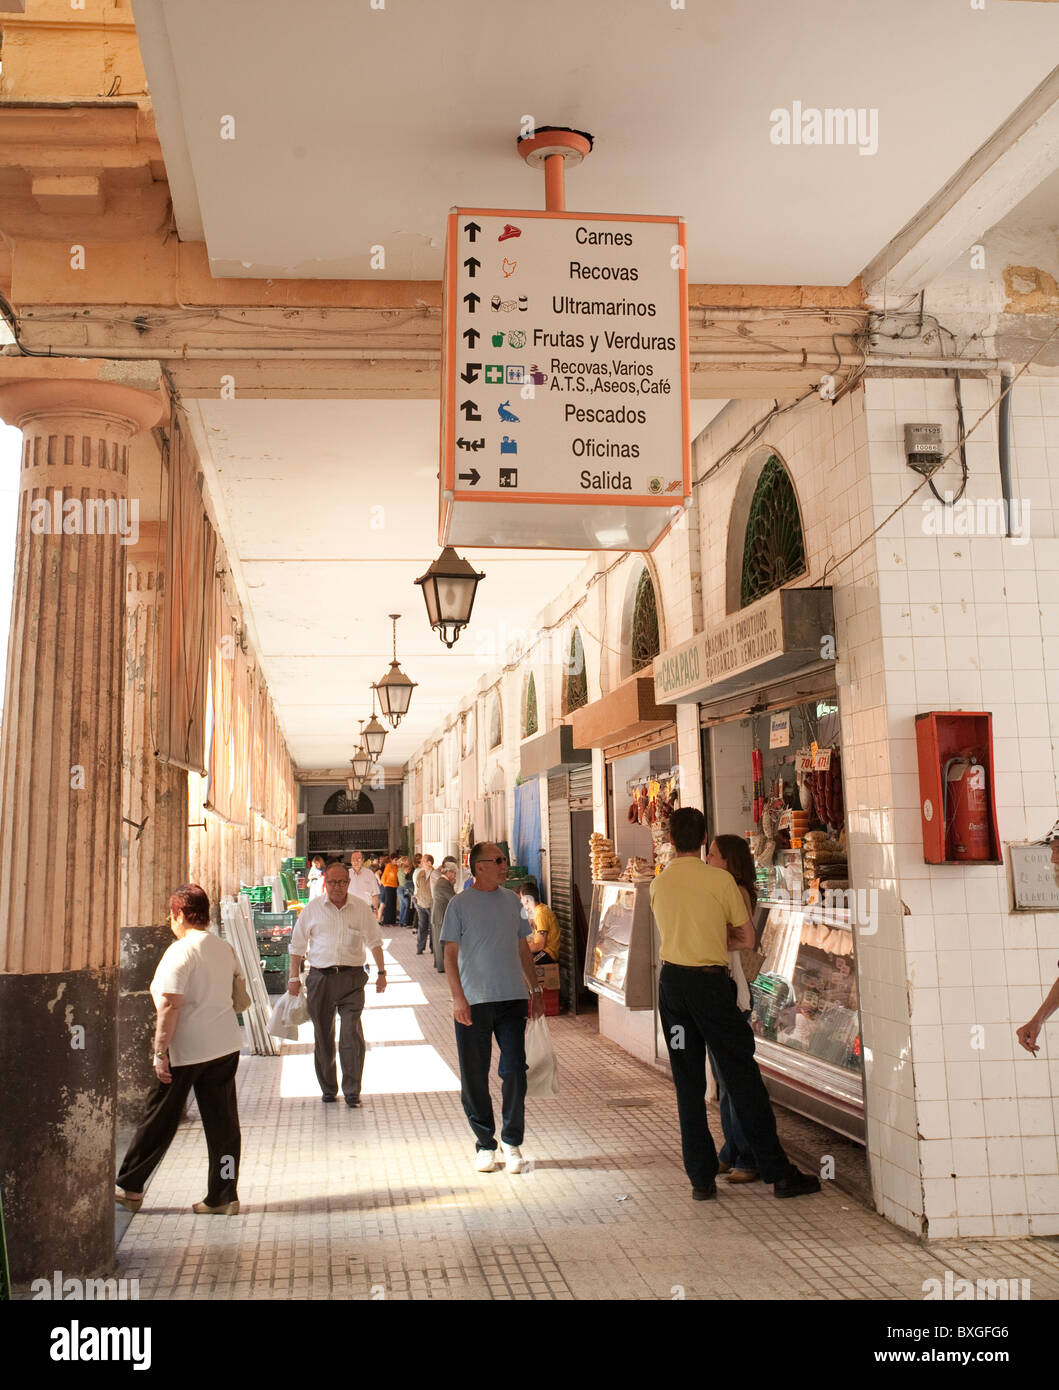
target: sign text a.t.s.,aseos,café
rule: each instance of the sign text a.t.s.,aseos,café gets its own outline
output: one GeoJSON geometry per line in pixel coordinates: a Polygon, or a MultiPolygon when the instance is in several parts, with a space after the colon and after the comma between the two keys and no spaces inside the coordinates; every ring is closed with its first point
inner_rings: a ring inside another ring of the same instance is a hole
{"type": "Polygon", "coordinates": [[[675,217],[456,208],[449,216],[446,247],[440,531],[444,543],[551,547],[650,549],[690,498],[688,322],[683,220],[675,217]]]}
{"type": "Polygon", "coordinates": [[[655,699],[661,702],[704,701],[739,692],[740,687],[783,676],[823,660],[834,660],[833,613],[831,589],[779,589],[654,660],[655,699]]]}

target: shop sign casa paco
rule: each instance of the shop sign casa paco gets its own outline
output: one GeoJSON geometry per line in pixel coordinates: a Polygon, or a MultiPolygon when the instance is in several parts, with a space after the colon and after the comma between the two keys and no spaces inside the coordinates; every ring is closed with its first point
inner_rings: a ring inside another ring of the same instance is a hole
{"type": "Polygon", "coordinates": [[[750,679],[756,682],[788,675],[801,668],[835,656],[831,589],[779,589],[679,646],[659,655],[654,662],[655,699],[660,702],[703,701],[735,692],[750,679]]]}

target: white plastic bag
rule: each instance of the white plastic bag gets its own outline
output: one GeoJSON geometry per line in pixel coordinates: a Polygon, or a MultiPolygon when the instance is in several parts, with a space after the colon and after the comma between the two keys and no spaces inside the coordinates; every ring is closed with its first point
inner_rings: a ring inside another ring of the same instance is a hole
{"type": "Polygon", "coordinates": [[[559,1095],[559,1087],[557,1065],[546,1018],[541,1016],[527,1021],[525,1044],[527,1066],[527,1096],[533,1098],[551,1098],[559,1095]]]}
{"type": "Polygon", "coordinates": [[[288,1041],[297,1041],[299,1026],[309,1018],[307,1005],[301,993],[296,996],[285,990],[275,1004],[269,1021],[268,1032],[272,1035],[288,1041]]]}

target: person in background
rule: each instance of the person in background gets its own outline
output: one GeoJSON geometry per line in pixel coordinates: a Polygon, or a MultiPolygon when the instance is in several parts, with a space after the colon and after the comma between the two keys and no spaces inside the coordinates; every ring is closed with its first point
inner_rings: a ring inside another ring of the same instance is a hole
{"type": "Polygon", "coordinates": [[[455,882],[458,871],[458,864],[454,857],[448,856],[442,862],[433,887],[430,926],[431,943],[436,970],[444,974],[444,954],[441,938],[445,913],[449,904],[455,895],[455,882]]]}
{"type": "Polygon", "coordinates": [[[387,983],[380,926],[364,900],[349,893],[350,871],[340,863],[332,863],[325,872],[326,895],[306,905],[297,919],[291,938],[288,992],[297,997],[301,990],[300,974],[303,960],[308,959],[307,1003],[314,1030],[315,1068],[323,1102],[335,1103],[338,1089],[335,1050],[335,1016],[337,1011],[341,1025],[338,1048],[342,1071],[342,1087],[347,1107],[360,1108],[365,1045],[361,1019],[368,976],[365,947],[370,948],[377,968],[376,993],[383,993],[387,983]]]}
{"type": "MultiPolygon", "coordinates": [[[[707,1055],[717,1086],[721,1121],[725,1142],[718,1156],[719,1171],[726,1175],[727,1182],[742,1183],[760,1180],[753,1155],[734,1110],[729,1092],[719,1072],[712,1053],[707,1046],[707,1055]]],[[[711,842],[706,860],[707,865],[727,871],[735,880],[749,918],[753,920],[757,899],[755,862],[746,841],[738,835],[719,835],[711,842]]],[[[748,978],[743,962],[757,954],[752,951],[731,950],[728,955],[730,974],[740,1015],[749,1023],[752,1007],[748,978]]],[[[755,979],[758,970],[750,965],[755,979]]]]}
{"type": "Polygon", "coordinates": [[[324,893],[324,881],[325,864],[323,856],[318,854],[313,856],[307,879],[309,900],[324,893]]]}
{"type": "Polygon", "coordinates": [[[539,889],[534,881],[526,880],[520,888],[520,897],[526,919],[533,929],[527,943],[536,964],[558,964],[560,947],[560,925],[553,911],[541,903],[539,889]]]}
{"type": "Polygon", "coordinates": [[[531,929],[523,917],[517,896],[503,887],[508,866],[496,843],[485,842],[473,846],[470,857],[475,886],[454,897],[447,907],[443,932],[445,967],[451,993],[460,1067],[462,1104],[476,1139],[475,1171],[482,1173],[492,1172],[496,1166],[495,1116],[489,1086],[492,1040],[496,1037],[500,1052],[498,1071],[502,1082],[502,1119],[501,1142],[508,1173],[521,1173],[527,1076],[525,1050],[528,994],[531,1001],[530,1016],[538,1017],[542,1006],[542,991],[526,941],[531,929]]]}
{"type": "Polygon", "coordinates": [[[398,924],[406,927],[410,925],[411,903],[413,888],[411,877],[411,865],[407,855],[402,855],[397,862],[398,880],[398,924]]]}
{"type": "Polygon", "coordinates": [[[684,1165],[695,1201],[716,1198],[717,1156],[708,1124],[705,1098],[707,1047],[712,1053],[754,1157],[754,1167],[763,1180],[773,1184],[776,1198],[791,1198],[820,1191],[819,1180],[793,1167],[780,1144],[769,1098],[754,1057],[754,1034],[737,1006],[729,971],[728,951],[754,947],[754,931],[744,901],[731,874],[702,862],[706,820],[697,808],[684,807],[673,813],[669,829],[675,855],[650,885],[651,906],[660,935],[659,1009],[676,1089],[684,1165]]]}
{"type": "Polygon", "coordinates": [[[366,866],[363,853],[355,850],[351,857],[349,894],[365,901],[373,911],[378,911],[380,890],[376,875],[366,866]]]}
{"type": "MultiPolygon", "coordinates": [[[[1023,1048],[1035,1056],[1039,1051],[1038,1037],[1046,1020],[1059,1009],[1059,978],[1057,978],[1039,1008],[1027,1023],[1017,1029],[1016,1036],[1019,1043],[1023,1048]]],[[[1051,845],[1051,864],[1059,870],[1059,821],[1043,842],[1051,845]]]]}
{"type": "Polygon", "coordinates": [[[412,859],[412,866],[409,876],[412,886],[412,892],[410,900],[410,909],[409,926],[413,932],[418,932],[418,917],[415,890],[415,877],[422,863],[422,853],[415,853],[412,859]]]}
{"type": "Polygon", "coordinates": [[[175,890],[169,901],[170,927],[176,940],[163,954],[150,985],[157,1012],[154,1040],[154,1068],[158,1083],[148,1099],[145,1116],[133,1137],[117,1176],[115,1199],[133,1213],[142,1205],[145,1184],[170,1146],[181,1120],[189,1091],[194,1091],[206,1137],[209,1175],[205,1201],[195,1203],[192,1210],[200,1214],[235,1215],[239,1210],[237,1186],[241,1141],[235,1081],[242,1040],[233,1005],[233,987],[237,979],[246,987],[232,946],[209,931],[209,898],[199,885],[185,884],[175,890]]]}
{"type": "Polygon", "coordinates": [[[397,924],[397,891],[398,887],[397,854],[392,852],[385,858],[380,877],[382,905],[379,919],[380,925],[393,926],[397,924]]]}
{"type": "Polygon", "coordinates": [[[432,891],[430,883],[434,868],[434,860],[432,855],[423,853],[419,866],[414,875],[415,897],[417,916],[417,955],[423,953],[430,934],[430,912],[432,901],[432,891]]]}

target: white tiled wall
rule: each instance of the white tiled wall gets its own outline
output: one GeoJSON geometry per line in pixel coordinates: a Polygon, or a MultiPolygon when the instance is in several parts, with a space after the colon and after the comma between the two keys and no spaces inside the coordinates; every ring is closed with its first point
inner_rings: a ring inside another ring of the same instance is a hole
{"type": "MultiPolygon", "coordinates": [[[[1049,385],[1018,383],[1013,392],[1014,442],[1013,479],[1016,498],[1029,501],[1029,538],[1023,543],[988,534],[937,534],[936,513],[926,514],[919,498],[881,529],[873,547],[877,556],[880,640],[850,656],[851,665],[877,665],[880,648],[885,689],[883,756],[890,795],[878,808],[893,823],[892,852],[901,903],[901,918],[882,921],[877,939],[861,949],[861,972],[879,973],[883,951],[904,959],[903,1002],[871,990],[874,1089],[896,1094],[911,1078],[918,1137],[909,1163],[900,1159],[883,1109],[869,1107],[869,1136],[884,1212],[910,1226],[919,1214],[930,1237],[1058,1233],[1059,1171],[1054,1101],[1059,1061],[1032,1057],[1017,1047],[1013,1030],[1035,1010],[1056,973],[1059,914],[1012,914],[1006,867],[929,866],[923,863],[914,721],[920,711],[954,708],[983,709],[993,713],[997,811],[1002,842],[1039,838],[1055,822],[1059,795],[1059,548],[1053,487],[1059,488],[1059,437],[1042,411],[1059,409],[1059,392],[1049,385]],[[894,1211],[899,1199],[907,1177],[922,1179],[922,1205],[894,1211]]],[[[865,394],[875,524],[910,490],[902,443],[904,423],[941,420],[948,448],[955,437],[952,384],[946,381],[869,380],[865,394]]],[[[969,499],[1000,497],[994,413],[985,416],[968,446],[969,499]]],[[[963,384],[966,429],[970,430],[995,397],[997,382],[973,381],[963,384]]]]}

